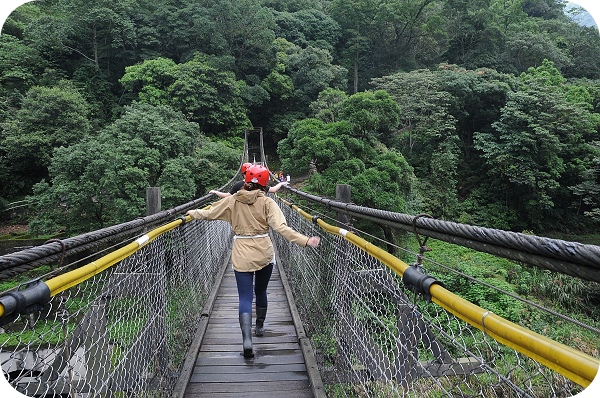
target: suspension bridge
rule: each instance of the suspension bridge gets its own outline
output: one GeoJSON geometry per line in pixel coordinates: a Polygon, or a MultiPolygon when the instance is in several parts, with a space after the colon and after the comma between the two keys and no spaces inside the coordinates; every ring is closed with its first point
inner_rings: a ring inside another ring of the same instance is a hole
{"type": "MultiPolygon", "coordinates": [[[[586,390],[598,373],[600,329],[488,284],[481,284],[482,289],[493,289],[506,307],[522,305],[535,321],[521,326],[450,291],[444,284],[444,265],[427,259],[429,237],[586,281],[600,282],[600,247],[436,220],[426,215],[407,215],[358,206],[340,199],[323,198],[289,187],[273,196],[284,212],[288,225],[307,236],[321,235],[319,248],[301,248],[272,233],[277,262],[269,288],[269,308],[263,337],[253,337],[255,358],[246,359],[241,355],[241,336],[237,316],[237,294],[230,261],[233,234],[227,222],[192,220],[185,211],[208,206],[217,199],[209,194],[180,206],[108,228],[34,247],[0,257],[0,276],[8,280],[35,269],[45,269],[45,273],[0,293],[0,360],[5,378],[15,390],[32,397],[377,397],[569,397],[586,390]],[[347,221],[361,219],[413,235],[418,243],[418,251],[398,256],[387,249],[392,245],[355,228],[347,221]],[[592,345],[548,335],[549,329],[560,324],[589,337],[592,345]]],[[[467,283],[480,283],[469,275],[457,273],[467,283]]],[[[259,161],[266,162],[260,134],[259,161]]],[[[242,162],[248,159],[248,134],[242,162]]],[[[236,175],[222,190],[232,185],[240,176],[236,175]]]]}

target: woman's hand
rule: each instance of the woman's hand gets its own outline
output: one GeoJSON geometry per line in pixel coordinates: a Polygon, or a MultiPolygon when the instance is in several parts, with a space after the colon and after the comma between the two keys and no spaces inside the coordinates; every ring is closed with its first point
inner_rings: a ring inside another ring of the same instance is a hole
{"type": "Polygon", "coordinates": [[[316,247],[319,245],[320,241],[320,237],[316,236],[313,236],[308,239],[307,245],[312,247],[316,247]]]}

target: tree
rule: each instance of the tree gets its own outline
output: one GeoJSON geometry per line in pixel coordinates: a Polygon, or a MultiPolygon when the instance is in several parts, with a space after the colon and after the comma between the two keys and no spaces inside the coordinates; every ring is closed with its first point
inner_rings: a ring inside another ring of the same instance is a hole
{"type": "Polygon", "coordinates": [[[582,104],[570,102],[561,85],[562,78],[550,62],[545,62],[541,67],[531,69],[521,77],[525,83],[519,91],[509,94],[509,100],[503,109],[500,119],[493,125],[495,133],[475,133],[475,147],[482,151],[488,167],[487,175],[494,181],[496,192],[504,192],[504,200],[508,207],[515,209],[521,228],[547,229],[559,220],[563,220],[573,200],[568,187],[581,186],[591,166],[591,149],[585,137],[591,137],[596,127],[588,110],[582,104]]]}
{"type": "Polygon", "coordinates": [[[524,25],[521,29],[510,36],[506,42],[506,58],[511,68],[506,68],[509,72],[518,73],[523,72],[530,67],[539,66],[545,58],[553,60],[557,65],[564,66],[570,65],[570,60],[546,32],[542,31],[531,31],[528,25],[524,25]]]}
{"type": "Polygon", "coordinates": [[[95,137],[90,137],[71,146],[57,149],[50,165],[50,179],[35,185],[32,200],[37,214],[30,227],[38,233],[54,232],[52,226],[61,226],[71,233],[93,230],[109,225],[127,221],[143,215],[145,211],[145,191],[147,187],[161,186],[165,205],[171,205],[193,197],[195,193],[195,163],[192,156],[198,131],[197,124],[189,122],[179,113],[165,106],[157,106],[136,102],[127,108],[122,117],[106,127],[95,137]]]}
{"type": "Polygon", "coordinates": [[[316,168],[317,171],[325,169],[338,160],[348,159],[350,147],[357,145],[357,141],[350,137],[350,125],[346,122],[339,122],[326,124],[316,119],[305,119],[295,123],[290,130],[287,137],[278,143],[278,152],[282,168],[286,170],[295,170],[299,172],[308,172],[310,167],[316,168]]]}
{"type": "Polygon", "coordinates": [[[206,39],[210,34],[212,23],[208,17],[205,8],[198,2],[192,2],[185,0],[136,0],[132,19],[136,25],[137,45],[137,53],[140,60],[156,59],[162,57],[170,59],[177,63],[186,62],[197,52],[208,52],[208,44],[206,39]]]}
{"type": "Polygon", "coordinates": [[[171,86],[177,77],[177,65],[173,60],[161,57],[155,59],[147,60],[142,63],[126,67],[124,75],[118,80],[127,91],[137,94],[137,100],[153,105],[165,105],[169,104],[168,88],[171,86]]]}
{"type": "Polygon", "coordinates": [[[457,64],[469,69],[481,67],[497,68],[501,66],[502,59],[501,54],[509,27],[522,15],[522,19],[526,16],[520,9],[521,0],[513,1],[473,0],[448,0],[444,7],[446,18],[446,29],[448,36],[448,45],[445,49],[444,58],[449,64],[457,64]]]}
{"type": "Polygon", "coordinates": [[[0,35],[0,97],[4,97],[15,91],[17,91],[24,94],[27,90],[38,82],[40,76],[48,64],[38,51],[15,37],[7,34],[0,35]]]}
{"type": "Polygon", "coordinates": [[[383,141],[385,143],[389,143],[390,137],[396,130],[398,126],[399,120],[400,109],[397,104],[386,91],[380,90],[372,92],[365,92],[357,93],[349,97],[340,104],[340,118],[348,121],[352,125],[355,136],[365,138],[372,138],[383,141]]]}
{"type": "Polygon", "coordinates": [[[239,169],[240,159],[240,154],[243,149],[244,145],[243,139],[228,141],[218,141],[212,140],[204,136],[199,136],[196,141],[193,156],[195,162],[193,170],[196,170],[194,177],[196,184],[196,196],[200,196],[212,189],[221,187],[232,178],[239,169]]]}
{"type": "Polygon", "coordinates": [[[317,100],[311,103],[310,107],[315,117],[326,123],[335,122],[340,119],[341,106],[348,97],[345,92],[337,89],[329,88],[320,92],[317,100]]]}
{"type": "Polygon", "coordinates": [[[294,93],[295,105],[306,111],[307,111],[311,101],[317,98],[319,93],[327,88],[331,88],[342,89],[345,85],[347,70],[332,63],[333,59],[327,50],[311,47],[301,48],[297,46],[291,46],[287,48],[288,62],[286,69],[294,84],[295,91],[294,93]]]}
{"type": "Polygon", "coordinates": [[[427,213],[436,218],[443,219],[456,220],[459,212],[458,184],[460,156],[458,137],[454,135],[449,137],[440,143],[431,157],[427,175],[419,179],[417,183],[419,189],[422,206],[422,211],[427,213]]]}
{"type": "Polygon", "coordinates": [[[331,52],[334,48],[341,35],[341,31],[338,23],[332,18],[321,11],[314,9],[304,9],[293,12],[280,12],[274,11],[275,21],[277,25],[275,32],[276,37],[280,37],[301,47],[311,46],[325,49],[331,52]]]}
{"type": "Polygon", "coordinates": [[[343,33],[335,52],[337,61],[353,72],[351,92],[355,93],[366,88],[369,79],[402,70],[408,70],[429,65],[433,62],[439,62],[439,54],[443,54],[443,46],[445,42],[445,33],[441,28],[444,24],[441,2],[437,0],[333,0],[329,7],[329,13],[340,24],[343,33]]]}
{"type": "MultiPolygon", "coordinates": [[[[388,150],[382,146],[375,148],[365,145],[358,151],[350,150],[348,158],[335,161],[328,167],[311,176],[304,189],[322,196],[335,196],[335,184],[350,184],[352,191],[352,202],[358,205],[397,212],[410,213],[415,211],[414,206],[415,196],[413,189],[415,179],[412,169],[401,154],[394,150],[388,150]]],[[[378,225],[371,222],[358,221],[356,226],[360,230],[375,236],[383,236],[387,242],[396,242],[395,233],[391,227],[383,224],[378,225]]],[[[393,245],[388,245],[388,249],[391,253],[395,253],[397,247],[393,245]]]]}
{"type": "Polygon", "coordinates": [[[440,151],[440,147],[450,148],[447,143],[456,135],[456,128],[457,120],[451,113],[453,98],[451,94],[441,88],[443,79],[436,73],[426,70],[418,70],[407,73],[398,73],[373,80],[372,84],[379,90],[385,90],[395,101],[400,109],[397,130],[386,141],[390,147],[394,147],[403,153],[414,168],[417,176],[421,179],[429,180],[432,187],[438,183],[431,179],[431,167],[433,155],[440,151]]]}
{"type": "Polygon", "coordinates": [[[234,71],[239,79],[243,79],[246,75],[255,74],[262,77],[272,68],[272,45],[275,38],[273,31],[275,24],[272,11],[261,5],[259,0],[241,0],[235,1],[220,0],[216,1],[205,2],[204,11],[210,29],[205,30],[205,36],[201,38],[211,46],[204,51],[221,56],[231,56],[235,61],[234,71]]]}
{"type": "Polygon", "coordinates": [[[523,0],[523,9],[529,16],[533,17],[537,17],[546,19],[550,19],[557,18],[563,15],[564,2],[555,0],[523,0]]]}
{"type": "Polygon", "coordinates": [[[276,57],[277,61],[273,70],[261,84],[270,95],[270,100],[263,105],[260,114],[253,114],[253,120],[255,124],[265,126],[267,131],[272,132],[265,144],[275,146],[277,142],[282,139],[293,122],[309,115],[311,102],[315,100],[321,91],[328,88],[340,89],[346,86],[346,70],[333,64],[332,56],[327,50],[311,47],[302,48],[280,37],[274,43],[277,50],[276,57]]]}
{"type": "Polygon", "coordinates": [[[371,42],[367,34],[374,30],[374,20],[376,2],[372,0],[335,0],[331,2],[328,10],[329,14],[339,23],[342,30],[342,36],[338,46],[338,53],[337,57],[342,65],[345,65],[347,69],[353,71],[352,85],[353,93],[357,93],[359,89],[359,66],[364,60],[371,49],[371,42]]]}
{"type": "Polygon", "coordinates": [[[135,25],[131,17],[134,13],[135,3],[110,0],[101,0],[90,3],[84,0],[57,0],[40,6],[47,14],[35,22],[28,31],[27,35],[41,51],[49,54],[55,59],[60,62],[60,66],[65,70],[71,71],[83,64],[88,63],[101,70],[108,76],[120,76],[125,65],[135,60],[134,50],[137,46],[137,39],[135,25]]]}
{"type": "Polygon", "coordinates": [[[235,79],[233,72],[221,70],[211,64],[219,62],[218,58],[208,56],[201,54],[197,54],[192,60],[181,64],[176,64],[171,60],[159,58],[128,67],[120,81],[127,90],[137,95],[137,99],[156,105],[162,104],[168,105],[182,112],[193,121],[198,123],[202,131],[210,134],[225,133],[233,134],[242,131],[250,126],[246,108],[243,101],[241,89],[243,83],[235,79]]]}
{"type": "Polygon", "coordinates": [[[363,206],[403,213],[409,211],[409,201],[414,180],[412,169],[401,154],[396,151],[390,151],[386,149],[381,149],[374,158],[370,160],[367,164],[364,172],[357,174],[351,174],[348,183],[352,186],[353,192],[353,201],[357,204],[363,206]]]}
{"type": "Polygon", "coordinates": [[[72,145],[84,139],[90,132],[91,125],[88,119],[89,107],[82,95],[68,82],[63,82],[57,86],[49,87],[35,86],[28,90],[21,107],[16,111],[14,118],[6,120],[2,125],[0,152],[4,152],[4,159],[12,177],[12,193],[29,194],[31,187],[42,179],[48,177],[48,170],[54,149],[59,147],[72,145]]]}

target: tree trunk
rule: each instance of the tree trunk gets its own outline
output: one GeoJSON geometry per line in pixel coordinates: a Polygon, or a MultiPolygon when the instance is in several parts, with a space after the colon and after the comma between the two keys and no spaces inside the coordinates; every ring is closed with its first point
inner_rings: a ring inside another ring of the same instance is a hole
{"type": "Polygon", "coordinates": [[[358,66],[359,56],[358,52],[356,52],[354,64],[354,93],[355,95],[358,91],[358,66]]]}

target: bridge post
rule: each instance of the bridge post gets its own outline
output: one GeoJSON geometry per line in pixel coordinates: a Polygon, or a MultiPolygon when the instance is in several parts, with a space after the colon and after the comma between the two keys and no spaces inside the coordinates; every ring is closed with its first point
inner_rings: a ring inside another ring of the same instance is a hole
{"type": "MultiPolygon", "coordinates": [[[[336,201],[346,203],[351,203],[351,186],[347,184],[336,184],[336,201]]],[[[349,218],[346,213],[338,212],[336,218],[338,222],[344,225],[349,225],[349,218]]]]}
{"type": "Polygon", "coordinates": [[[146,190],[146,199],[147,215],[149,216],[161,212],[161,191],[160,187],[148,187],[146,190]]]}

